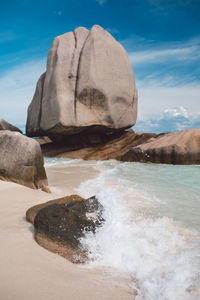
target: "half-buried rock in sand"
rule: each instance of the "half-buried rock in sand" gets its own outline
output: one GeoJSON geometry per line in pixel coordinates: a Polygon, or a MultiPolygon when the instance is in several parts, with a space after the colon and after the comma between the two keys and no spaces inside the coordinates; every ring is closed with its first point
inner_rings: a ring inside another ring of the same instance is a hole
{"type": "Polygon", "coordinates": [[[66,258],[74,263],[81,263],[86,261],[87,257],[87,251],[81,247],[80,239],[84,237],[87,232],[91,232],[95,234],[96,229],[102,224],[103,220],[102,216],[103,208],[96,198],[92,197],[86,200],[77,195],[73,195],[50,201],[40,205],[35,206],[29,209],[26,214],[26,219],[30,222],[34,224],[35,232],[35,238],[38,243],[45,248],[66,258]]]}

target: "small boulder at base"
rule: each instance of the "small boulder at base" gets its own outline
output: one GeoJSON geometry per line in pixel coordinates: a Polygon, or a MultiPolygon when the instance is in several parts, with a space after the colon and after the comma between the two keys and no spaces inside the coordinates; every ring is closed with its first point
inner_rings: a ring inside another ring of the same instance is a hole
{"type": "Polygon", "coordinates": [[[50,201],[41,205],[34,206],[27,211],[26,216],[27,220],[32,222],[34,224],[36,241],[42,246],[47,249],[62,256],[75,263],[85,262],[87,258],[87,249],[83,249],[80,240],[88,232],[95,234],[97,228],[102,224],[103,220],[102,216],[103,210],[102,206],[94,196],[85,200],[77,195],[73,195],[50,201]]]}
{"type": "Polygon", "coordinates": [[[18,132],[22,134],[22,131],[18,128],[9,123],[3,119],[0,119],[0,130],[7,130],[14,131],[18,132]]]}
{"type": "Polygon", "coordinates": [[[45,191],[49,192],[47,179],[46,174],[44,167],[44,162],[40,146],[36,140],[26,137],[19,133],[6,130],[0,132],[0,179],[10,181],[29,187],[33,189],[41,189],[45,191]]]}
{"type": "Polygon", "coordinates": [[[28,115],[26,127],[27,136],[47,136],[54,140],[60,139],[80,132],[112,132],[131,127],[135,124],[137,116],[137,99],[138,97],[133,72],[127,53],[121,44],[115,40],[111,34],[98,25],[94,25],[91,30],[81,27],[77,28],[74,32],[69,32],[55,38],[48,55],[47,66],[46,72],[42,74],[37,84],[35,93],[32,101],[28,109],[28,115]]]}
{"type": "Polygon", "coordinates": [[[198,129],[193,129],[167,133],[158,134],[144,142],[135,147],[133,147],[126,153],[121,157],[121,161],[127,161],[150,162],[154,163],[177,164],[200,164],[200,128],[196,128],[198,129]]]}

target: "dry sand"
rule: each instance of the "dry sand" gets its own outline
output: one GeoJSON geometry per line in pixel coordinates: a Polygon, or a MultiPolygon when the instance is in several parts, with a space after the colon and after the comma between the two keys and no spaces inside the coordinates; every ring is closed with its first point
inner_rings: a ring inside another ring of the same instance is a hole
{"type": "Polygon", "coordinates": [[[27,209],[34,205],[63,196],[75,193],[74,189],[78,187],[81,181],[91,178],[97,175],[98,171],[91,167],[82,167],[56,166],[47,169],[50,187],[53,193],[49,194],[39,191],[34,190],[12,183],[0,181],[0,208],[1,212],[0,221],[0,300],[67,300],[75,299],[80,300],[91,299],[120,300],[133,299],[134,297],[131,291],[126,287],[122,285],[123,281],[120,277],[109,274],[105,271],[86,269],[78,265],[74,265],[63,258],[46,250],[38,245],[33,238],[33,227],[25,219],[25,213],[27,209]]]}

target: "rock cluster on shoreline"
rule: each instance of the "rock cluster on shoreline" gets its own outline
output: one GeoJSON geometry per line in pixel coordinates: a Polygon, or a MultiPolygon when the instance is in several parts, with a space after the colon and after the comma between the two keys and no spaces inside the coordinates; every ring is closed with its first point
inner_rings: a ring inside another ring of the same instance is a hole
{"type": "Polygon", "coordinates": [[[200,164],[200,129],[183,130],[178,132],[157,134],[149,133],[136,133],[130,128],[135,124],[137,116],[137,105],[138,97],[132,68],[125,50],[108,32],[98,25],[94,25],[91,30],[81,27],[55,38],[49,52],[46,71],[39,79],[33,99],[28,109],[26,132],[28,137],[41,137],[36,140],[40,143],[41,149],[35,140],[22,135],[20,130],[0,118],[0,179],[13,181],[35,189],[39,188],[48,191],[46,175],[42,155],[52,157],[81,158],[87,160],[101,160],[114,159],[131,162],[146,162],[176,164],[200,164]]]}
{"type": "MultiPolygon", "coordinates": [[[[200,129],[185,130],[177,132],[157,134],[153,133],[135,133],[131,128],[136,123],[138,97],[132,68],[125,50],[109,33],[99,26],[95,25],[89,32],[86,28],[81,27],[55,38],[49,52],[46,71],[39,79],[33,99],[29,106],[26,127],[26,136],[17,128],[0,118],[0,179],[11,181],[24,185],[33,189],[40,189],[49,192],[43,156],[93,160],[103,160],[114,159],[125,162],[145,162],[175,164],[200,164],[200,129]]],[[[31,207],[26,213],[26,219],[34,225],[35,231],[35,238],[39,245],[66,258],[74,263],[87,261],[87,249],[82,249],[80,239],[84,238],[86,231],[95,234],[96,230],[104,221],[102,217],[103,208],[95,197],[84,199],[76,194],[31,207]]]]}
{"type": "Polygon", "coordinates": [[[193,129],[189,130],[185,130],[176,132],[156,134],[154,133],[136,133],[132,130],[130,130],[116,134],[106,142],[93,145],[82,146],[80,145],[75,147],[72,145],[64,143],[55,143],[49,140],[47,143],[41,140],[41,148],[44,156],[53,157],[72,158],[76,159],[80,158],[86,160],[103,160],[114,159],[126,162],[146,162],[172,164],[200,164],[200,129],[193,129]]]}

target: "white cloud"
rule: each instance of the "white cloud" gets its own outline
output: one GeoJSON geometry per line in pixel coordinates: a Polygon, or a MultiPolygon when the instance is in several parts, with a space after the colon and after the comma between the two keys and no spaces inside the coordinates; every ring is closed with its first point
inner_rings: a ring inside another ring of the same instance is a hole
{"type": "Polygon", "coordinates": [[[183,106],[191,113],[200,112],[200,86],[199,75],[200,69],[199,65],[200,61],[200,38],[198,35],[196,38],[180,43],[181,42],[176,42],[164,44],[157,44],[153,41],[146,41],[137,37],[136,42],[136,49],[143,49],[129,52],[129,56],[136,76],[136,83],[139,93],[139,103],[138,107],[139,115],[139,120],[148,122],[152,117],[156,120],[162,112],[170,107],[178,106],[179,107],[183,106]]]}
{"type": "Polygon", "coordinates": [[[165,110],[171,107],[178,106],[176,107],[184,106],[189,112],[194,113],[200,113],[200,84],[195,85],[187,85],[171,87],[155,86],[144,86],[139,89],[139,99],[138,103],[139,115],[139,119],[145,120],[152,116],[157,116],[161,114],[165,110]]]}
{"type": "Polygon", "coordinates": [[[162,132],[169,132],[167,131],[173,132],[178,130],[182,130],[194,128],[200,128],[200,112],[198,113],[190,113],[185,107],[181,106],[180,107],[176,107],[165,109],[161,115],[157,117],[151,117],[145,121],[139,120],[138,121],[134,127],[134,131],[153,132],[159,133],[162,132]]]}
{"type": "Polygon", "coordinates": [[[182,106],[178,108],[177,107],[173,108],[165,109],[163,113],[163,117],[166,119],[181,117],[188,118],[189,115],[187,109],[182,106]]]}

